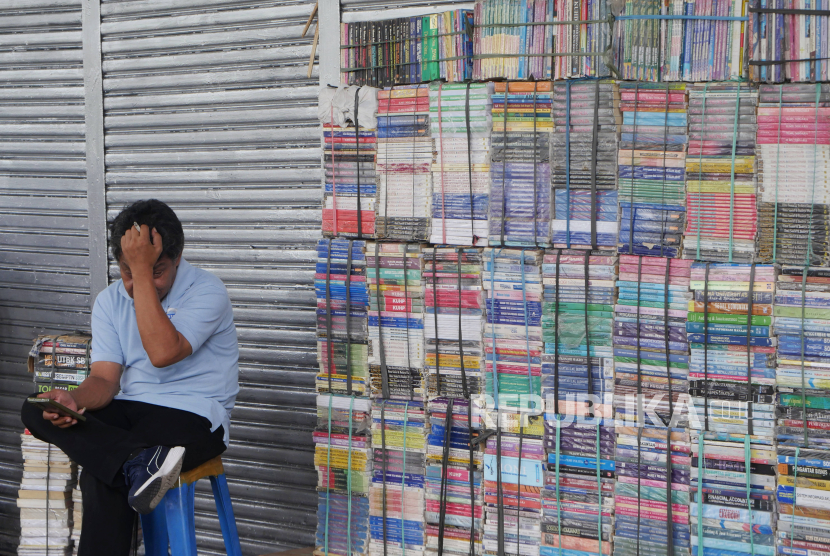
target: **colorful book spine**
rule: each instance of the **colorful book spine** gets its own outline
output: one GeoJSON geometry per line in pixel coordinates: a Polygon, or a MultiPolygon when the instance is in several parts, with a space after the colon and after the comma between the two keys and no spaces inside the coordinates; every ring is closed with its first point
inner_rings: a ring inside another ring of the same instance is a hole
{"type": "Polygon", "coordinates": [[[375,167],[377,147],[377,130],[358,127],[341,127],[333,125],[324,125],[324,159],[325,179],[322,214],[322,232],[325,237],[343,237],[372,238],[375,233],[375,220],[377,189],[375,167]]]}

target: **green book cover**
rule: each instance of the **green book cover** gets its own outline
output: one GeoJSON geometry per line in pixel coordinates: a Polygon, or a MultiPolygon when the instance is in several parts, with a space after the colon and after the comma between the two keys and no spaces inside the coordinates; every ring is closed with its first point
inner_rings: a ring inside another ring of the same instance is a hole
{"type": "MultiPolygon", "coordinates": [[[[747,321],[747,315],[741,315],[723,314],[715,313],[709,313],[708,318],[708,322],[712,324],[725,324],[746,325],[747,321]]],[[[772,317],[768,316],[760,316],[756,315],[752,317],[752,325],[761,326],[768,326],[772,324],[772,317]]],[[[704,313],[700,312],[688,312],[687,319],[690,322],[704,322],[704,313]]]]}
{"type": "MultiPolygon", "coordinates": [[[[802,307],[776,306],[774,308],[774,316],[790,318],[802,318],[802,307]]],[[[803,309],[803,317],[809,319],[830,319],[830,309],[825,309],[807,307],[803,309]]]]}

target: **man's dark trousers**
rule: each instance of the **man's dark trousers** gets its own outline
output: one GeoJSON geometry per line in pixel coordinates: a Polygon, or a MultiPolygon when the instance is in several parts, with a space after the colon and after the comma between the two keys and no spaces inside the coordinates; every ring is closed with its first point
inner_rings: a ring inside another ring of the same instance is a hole
{"type": "Polygon", "coordinates": [[[194,413],[135,401],[114,400],[103,409],[86,412],[87,420],[66,429],[61,429],[42,418],[43,409],[24,401],[21,415],[23,423],[36,438],[55,445],[83,468],[80,481],[83,498],[83,516],[79,556],[125,556],[129,554],[136,513],[127,504],[128,489],[121,467],[131,456],[142,449],[158,445],[169,446],[184,446],[186,450],[182,471],[190,470],[222,453],[225,449],[223,426],[211,433],[209,420],[194,413]]]}

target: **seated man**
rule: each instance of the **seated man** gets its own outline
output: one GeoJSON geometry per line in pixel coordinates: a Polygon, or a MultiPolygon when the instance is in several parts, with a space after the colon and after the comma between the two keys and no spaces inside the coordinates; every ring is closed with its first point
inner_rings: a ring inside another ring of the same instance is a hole
{"type": "Polygon", "coordinates": [[[129,552],[136,511],[149,514],[175,483],[181,470],[189,470],[223,453],[228,443],[230,416],[238,390],[238,344],[229,295],[220,279],[187,263],[182,257],[184,238],[181,223],[171,208],[157,200],[139,201],[123,210],[110,225],[112,250],[122,277],[97,296],[92,313],[91,375],[74,391],[55,390],[41,394],[87,416],[84,422],[24,402],[21,419],[34,436],[57,446],[84,469],[79,480],[83,496],[83,519],[79,556],[126,556],[129,552]]]}

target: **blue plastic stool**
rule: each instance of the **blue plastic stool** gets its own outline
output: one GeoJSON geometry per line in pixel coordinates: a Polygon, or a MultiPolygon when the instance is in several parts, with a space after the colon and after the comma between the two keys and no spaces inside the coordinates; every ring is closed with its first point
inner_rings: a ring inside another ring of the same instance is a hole
{"type": "Polygon", "coordinates": [[[242,556],[240,543],[228,488],[221,457],[217,457],[196,468],[181,474],[178,486],[169,490],[154,511],[141,517],[146,556],[197,556],[195,522],[195,483],[202,478],[209,477],[212,488],[225,545],[228,556],[242,556]],[[171,550],[168,554],[168,544],[171,550]]]}

